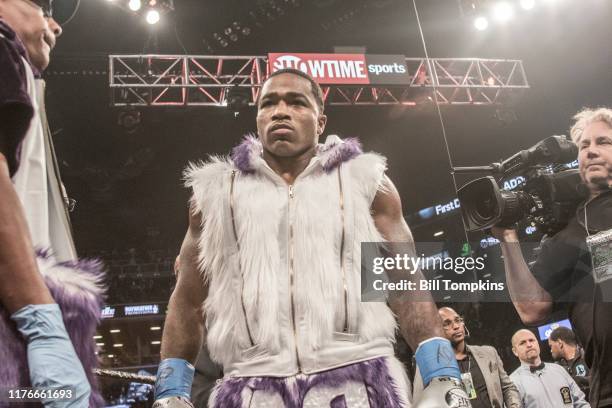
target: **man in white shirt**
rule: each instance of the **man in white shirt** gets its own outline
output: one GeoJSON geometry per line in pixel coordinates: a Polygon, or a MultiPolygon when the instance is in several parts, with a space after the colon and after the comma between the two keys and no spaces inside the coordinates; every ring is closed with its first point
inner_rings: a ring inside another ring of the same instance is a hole
{"type": "Polygon", "coordinates": [[[521,362],[521,366],[512,373],[510,377],[518,389],[525,408],[555,408],[564,407],[583,408],[590,407],[589,403],[585,401],[585,396],[576,383],[562,367],[556,364],[548,364],[541,361],[538,341],[533,333],[526,329],[521,329],[512,336],[512,350],[521,362]]]}

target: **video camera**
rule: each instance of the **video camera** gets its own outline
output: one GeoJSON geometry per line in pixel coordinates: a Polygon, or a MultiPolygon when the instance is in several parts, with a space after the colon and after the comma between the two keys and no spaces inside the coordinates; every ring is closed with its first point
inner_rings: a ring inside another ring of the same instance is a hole
{"type": "Polygon", "coordinates": [[[550,136],[528,149],[519,152],[500,163],[493,163],[489,166],[463,167],[452,168],[457,173],[488,172],[494,174],[500,181],[515,176],[523,176],[526,180],[514,191],[501,189],[496,178],[489,176],[471,181],[458,190],[458,198],[461,204],[461,209],[466,228],[470,232],[489,229],[494,226],[508,227],[525,218],[541,231],[549,235],[553,235],[567,225],[579,203],[585,199],[584,188],[578,169],[568,169],[567,163],[576,160],[578,150],[575,144],[565,136],[550,136]]]}

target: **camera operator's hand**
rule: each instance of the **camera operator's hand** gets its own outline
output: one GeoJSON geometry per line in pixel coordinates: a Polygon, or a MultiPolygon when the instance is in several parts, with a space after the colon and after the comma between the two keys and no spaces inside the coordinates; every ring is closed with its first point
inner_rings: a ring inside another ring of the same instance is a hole
{"type": "Polygon", "coordinates": [[[499,227],[495,226],[491,228],[491,233],[493,237],[503,242],[519,242],[518,234],[515,229],[510,229],[503,227],[499,227]]]}

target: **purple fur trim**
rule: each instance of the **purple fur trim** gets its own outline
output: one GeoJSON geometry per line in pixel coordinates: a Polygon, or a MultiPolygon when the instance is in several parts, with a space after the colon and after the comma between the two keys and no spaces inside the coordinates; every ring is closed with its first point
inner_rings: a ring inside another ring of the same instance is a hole
{"type": "Polygon", "coordinates": [[[38,258],[46,260],[50,258],[52,256],[52,252],[50,248],[37,248],[35,249],[36,257],[38,258]]]}
{"type": "Polygon", "coordinates": [[[255,135],[251,133],[244,136],[243,141],[238,145],[233,148],[230,156],[237,169],[244,173],[253,173],[254,171],[252,160],[252,155],[256,155],[260,154],[261,144],[255,135]],[[253,149],[257,149],[259,151],[254,152],[253,149]]]}
{"type": "MultiPolygon", "coordinates": [[[[348,382],[364,383],[367,391],[370,408],[401,408],[401,400],[398,393],[402,391],[397,389],[394,378],[390,375],[385,358],[377,358],[331,370],[306,376],[298,376],[289,385],[285,378],[265,377],[257,377],[231,378],[222,382],[217,391],[213,406],[221,408],[242,408],[242,393],[246,386],[254,390],[278,394],[282,399],[286,408],[297,408],[302,407],[305,397],[311,389],[322,386],[333,387],[340,387],[348,382]]],[[[332,406],[340,408],[345,406],[344,398],[334,398],[332,406]]]]}
{"type": "MultiPolygon", "coordinates": [[[[104,402],[99,392],[96,378],[92,370],[97,367],[98,363],[95,353],[96,347],[93,338],[100,319],[100,311],[103,304],[102,294],[94,293],[83,287],[78,293],[74,293],[74,289],[71,290],[51,273],[44,278],[53,297],[61,308],[66,329],[84,368],[92,389],[89,407],[102,407],[104,402]]],[[[0,366],[0,383],[4,386],[26,387],[31,385],[27,366],[26,345],[6,311],[0,307],[0,366]]],[[[72,273],[98,281],[102,279],[103,273],[102,264],[96,260],[83,260],[79,261],[58,263],[54,267],[70,269],[72,273]]],[[[48,260],[51,256],[49,250],[37,251],[41,258],[48,260]]]]}
{"type": "MultiPolygon", "coordinates": [[[[317,146],[317,154],[321,159],[321,164],[324,171],[329,173],[342,163],[350,160],[363,153],[361,144],[357,138],[347,138],[342,141],[325,144],[321,144],[317,146]]],[[[254,159],[261,156],[262,148],[261,143],[255,134],[250,133],[246,135],[240,144],[234,147],[231,152],[230,156],[236,168],[242,172],[249,174],[255,172],[254,159]]]]}
{"type": "Polygon", "coordinates": [[[363,153],[361,144],[357,138],[348,138],[339,143],[335,143],[329,146],[323,145],[320,150],[319,154],[324,156],[326,160],[322,161],[322,166],[325,172],[329,173],[339,165],[344,162],[348,161],[363,153]]]}

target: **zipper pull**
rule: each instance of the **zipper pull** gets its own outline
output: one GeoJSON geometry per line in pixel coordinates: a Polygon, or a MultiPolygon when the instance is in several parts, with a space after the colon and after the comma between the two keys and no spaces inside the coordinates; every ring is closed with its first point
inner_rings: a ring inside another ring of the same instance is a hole
{"type": "Polygon", "coordinates": [[[294,194],[293,185],[289,185],[289,195],[292,200],[294,198],[294,194]]]}

